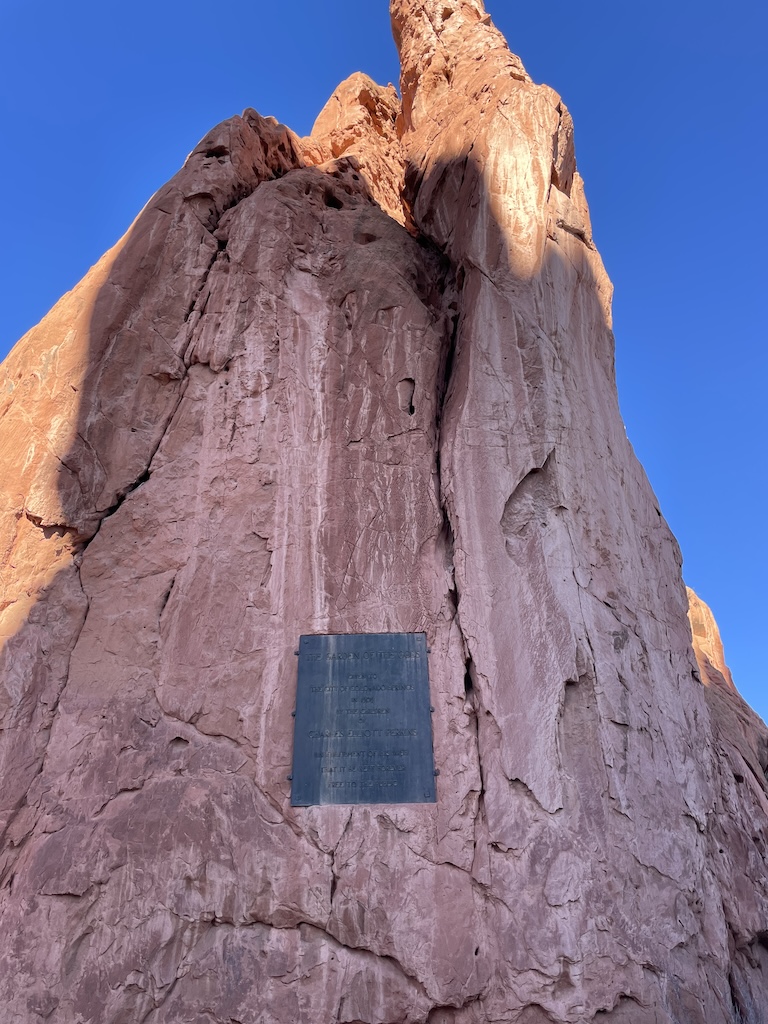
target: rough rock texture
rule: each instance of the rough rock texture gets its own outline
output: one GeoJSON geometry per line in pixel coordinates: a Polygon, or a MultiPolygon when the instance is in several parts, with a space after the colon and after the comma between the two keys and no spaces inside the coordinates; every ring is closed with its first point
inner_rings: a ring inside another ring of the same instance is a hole
{"type": "Polygon", "coordinates": [[[691,588],[686,588],[689,603],[688,614],[692,633],[693,647],[702,681],[706,685],[718,685],[725,686],[731,690],[735,689],[731,673],[725,662],[723,646],[719,630],[713,614],[708,605],[699,598],[691,588]]]}
{"type": "Polygon", "coordinates": [[[370,195],[384,211],[401,224],[409,220],[404,193],[404,163],[399,123],[401,107],[394,85],[383,90],[364,74],[355,73],[338,87],[316,120],[311,136],[302,140],[305,160],[325,170],[334,171],[343,157],[363,176],[370,195]]]}
{"type": "Polygon", "coordinates": [[[768,1020],[768,932],[753,887],[753,878],[766,858],[765,810],[766,774],[768,767],[768,733],[763,722],[741,698],[735,688],[724,658],[723,647],[718,628],[710,608],[688,587],[689,613],[695,654],[710,716],[713,743],[719,769],[716,779],[716,802],[711,821],[722,871],[729,867],[732,876],[723,903],[731,948],[736,950],[731,980],[737,1021],[768,1020]],[[744,801],[745,790],[759,797],[757,805],[751,799],[744,801]],[[758,944],[749,936],[755,932],[758,944]]]}
{"type": "Polygon", "coordinates": [[[307,141],[249,110],[214,129],[109,254],[7,358],[0,387],[2,502],[0,886],[0,991],[6,1022],[414,1024],[577,1024],[759,1024],[768,1013],[768,733],[724,679],[714,684],[696,669],[678,550],[625,436],[615,397],[609,283],[593,246],[569,115],[553,90],[533,84],[476,0],[392,0],[393,24],[403,63],[401,111],[395,93],[356,75],[336,91],[307,141]],[[427,631],[439,784],[437,805],[289,807],[296,640],[303,632],[427,631]]]}

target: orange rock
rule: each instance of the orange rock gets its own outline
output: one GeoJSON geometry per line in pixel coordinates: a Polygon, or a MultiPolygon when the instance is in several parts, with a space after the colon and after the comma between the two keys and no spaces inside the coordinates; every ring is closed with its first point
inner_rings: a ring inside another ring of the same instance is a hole
{"type": "Polygon", "coordinates": [[[724,652],[719,630],[711,610],[707,604],[701,600],[691,588],[686,587],[688,599],[688,615],[692,632],[693,646],[702,681],[706,685],[723,684],[734,690],[732,674],[725,663],[724,652]]]}
{"type": "Polygon", "coordinates": [[[404,180],[404,160],[398,129],[400,102],[394,86],[380,87],[364,74],[356,73],[342,83],[335,91],[317,118],[310,137],[302,140],[305,162],[328,168],[333,161],[348,161],[351,174],[358,173],[363,177],[371,196],[388,215],[403,225],[408,217],[403,204],[404,180]]]}

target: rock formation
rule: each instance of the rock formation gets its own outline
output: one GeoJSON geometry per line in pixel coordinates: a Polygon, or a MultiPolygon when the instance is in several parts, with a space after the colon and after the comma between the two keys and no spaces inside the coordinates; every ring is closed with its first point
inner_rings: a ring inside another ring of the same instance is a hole
{"type": "Polygon", "coordinates": [[[193,1024],[355,1024],[577,1024],[758,1024],[768,1013],[768,732],[737,695],[710,645],[714,683],[694,659],[678,550],[626,437],[616,401],[609,283],[593,243],[567,108],[549,87],[534,85],[476,0],[392,0],[392,22],[402,61],[401,98],[357,74],[337,89],[308,140],[249,110],[213,129],[117,244],[14,350],[3,365],[0,417],[2,496],[0,888],[0,989],[7,1022],[193,1024]],[[291,807],[289,786],[297,641],[300,633],[427,632],[438,782],[437,804],[291,807]]]}
{"type": "Polygon", "coordinates": [[[686,588],[688,600],[688,614],[692,632],[693,648],[702,681],[707,686],[717,685],[731,690],[735,689],[731,673],[725,662],[724,651],[719,629],[709,606],[699,598],[691,588],[686,588]]]}

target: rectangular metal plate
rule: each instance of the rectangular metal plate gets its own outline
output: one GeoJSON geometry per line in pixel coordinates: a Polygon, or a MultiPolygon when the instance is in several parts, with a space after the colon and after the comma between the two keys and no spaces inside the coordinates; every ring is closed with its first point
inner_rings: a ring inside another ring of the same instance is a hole
{"type": "Polygon", "coordinates": [[[300,637],[291,796],[292,806],[331,804],[419,803],[436,801],[426,637],[424,633],[395,633],[387,634],[315,635],[300,637]]]}

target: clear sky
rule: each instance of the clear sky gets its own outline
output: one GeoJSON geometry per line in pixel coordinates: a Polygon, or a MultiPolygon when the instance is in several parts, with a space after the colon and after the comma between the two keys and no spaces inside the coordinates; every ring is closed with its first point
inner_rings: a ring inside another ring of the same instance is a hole
{"type": "MultiPolygon", "coordinates": [[[[534,79],[559,90],[575,118],[577,156],[591,208],[595,238],[615,287],[614,311],[620,400],[629,436],[683,550],[685,579],[715,611],[736,683],[753,706],[768,720],[768,689],[763,660],[767,637],[762,591],[768,577],[766,427],[768,261],[765,237],[765,174],[768,158],[765,106],[768,62],[768,7],[763,0],[648,0],[644,3],[485,0],[487,9],[534,79]]],[[[199,0],[135,0],[131,3],[0,0],[0,108],[4,141],[0,172],[5,242],[0,249],[0,358],[125,230],[154,190],[170,177],[209,127],[250,105],[305,134],[334,86],[355,69],[397,84],[398,69],[385,0],[286,0],[276,5],[232,0],[216,8],[199,0]]]]}

